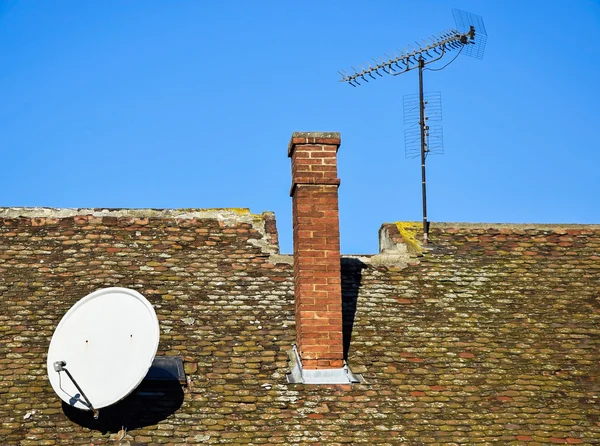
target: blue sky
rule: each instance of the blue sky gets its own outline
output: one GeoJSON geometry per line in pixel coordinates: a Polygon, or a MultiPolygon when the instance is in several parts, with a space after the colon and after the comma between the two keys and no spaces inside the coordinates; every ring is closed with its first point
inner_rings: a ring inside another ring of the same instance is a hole
{"type": "Polygon", "coordinates": [[[340,131],[343,139],[339,154],[341,243],[343,253],[376,253],[378,229],[383,222],[421,220],[420,169],[418,159],[405,159],[402,97],[418,92],[417,71],[385,77],[356,89],[339,82],[339,72],[454,26],[451,8],[459,8],[482,16],[489,36],[483,61],[461,56],[441,72],[425,72],[425,92],[441,91],[443,108],[444,155],[428,157],[428,210],[430,222],[600,223],[599,127],[600,87],[600,2],[590,0],[316,1],[68,1],[0,0],[0,206],[175,208],[249,207],[256,214],[268,209],[276,213],[282,252],[291,252],[290,164],[286,147],[293,131],[340,131]]]}

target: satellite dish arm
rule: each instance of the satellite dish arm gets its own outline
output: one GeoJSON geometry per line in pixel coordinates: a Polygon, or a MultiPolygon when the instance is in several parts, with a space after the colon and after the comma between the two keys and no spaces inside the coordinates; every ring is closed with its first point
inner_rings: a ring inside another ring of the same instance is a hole
{"type": "Polygon", "coordinates": [[[98,419],[99,415],[99,411],[94,408],[92,404],[78,384],[69,371],[66,367],[66,361],[57,361],[53,363],[55,371],[59,373],[62,371],[64,371],[80,393],[84,399],[87,405],[93,413],[94,419],[98,419]]]}

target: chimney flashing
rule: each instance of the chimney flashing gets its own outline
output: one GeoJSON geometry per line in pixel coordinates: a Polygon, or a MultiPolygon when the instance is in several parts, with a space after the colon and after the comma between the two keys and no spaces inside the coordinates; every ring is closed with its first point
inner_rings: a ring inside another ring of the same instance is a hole
{"type": "Polygon", "coordinates": [[[339,368],[317,369],[304,369],[295,344],[292,349],[288,353],[290,360],[290,372],[286,375],[288,383],[293,384],[345,384],[366,383],[362,375],[353,373],[345,361],[343,362],[343,366],[339,368]]]}

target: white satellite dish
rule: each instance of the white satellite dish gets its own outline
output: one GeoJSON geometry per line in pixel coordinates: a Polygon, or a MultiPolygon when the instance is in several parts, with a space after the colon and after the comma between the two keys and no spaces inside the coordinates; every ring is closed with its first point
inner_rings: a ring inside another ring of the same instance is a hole
{"type": "Polygon", "coordinates": [[[54,390],[63,401],[76,408],[93,411],[96,418],[98,409],[114,404],[129,395],[141,382],[149,370],[157,351],[159,340],[159,325],[155,311],[146,298],[136,291],[118,287],[99,289],[86,296],[73,305],[60,321],[51,339],[47,361],[47,369],[50,382],[54,390]]]}

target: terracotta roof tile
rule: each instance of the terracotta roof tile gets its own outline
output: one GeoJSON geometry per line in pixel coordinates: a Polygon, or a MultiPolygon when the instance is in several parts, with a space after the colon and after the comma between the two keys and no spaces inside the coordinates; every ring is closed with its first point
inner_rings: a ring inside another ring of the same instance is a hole
{"type": "Polygon", "coordinates": [[[4,210],[0,230],[0,444],[62,444],[103,443],[119,439],[132,444],[187,444],[212,443],[283,444],[303,443],[430,444],[468,443],[594,444],[600,441],[599,375],[600,347],[600,229],[595,226],[557,226],[431,225],[432,249],[397,251],[404,261],[381,263],[374,257],[343,257],[342,276],[345,348],[352,371],[363,373],[367,383],[349,386],[286,385],[287,353],[295,339],[290,256],[279,256],[273,214],[260,216],[234,211],[142,212],[121,210],[65,214],[52,210],[33,212],[4,210]],[[161,324],[159,354],[183,355],[190,385],[164,388],[161,396],[133,395],[115,408],[103,410],[97,423],[89,415],[63,406],[46,379],[45,356],[54,327],[69,307],[84,295],[105,286],[125,286],[141,291],[154,305],[161,324]]]}

